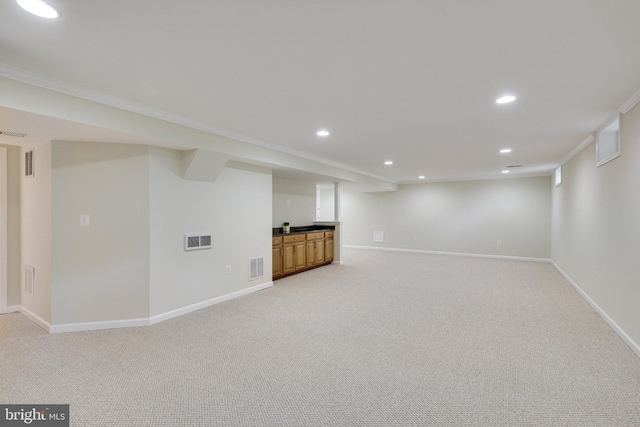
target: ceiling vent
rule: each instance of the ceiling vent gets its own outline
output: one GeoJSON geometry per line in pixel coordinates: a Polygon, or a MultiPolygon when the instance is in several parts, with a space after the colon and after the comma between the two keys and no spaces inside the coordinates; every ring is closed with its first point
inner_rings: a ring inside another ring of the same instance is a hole
{"type": "Polygon", "coordinates": [[[0,135],[23,138],[27,136],[27,134],[21,133],[4,131],[0,131],[0,135]]]}

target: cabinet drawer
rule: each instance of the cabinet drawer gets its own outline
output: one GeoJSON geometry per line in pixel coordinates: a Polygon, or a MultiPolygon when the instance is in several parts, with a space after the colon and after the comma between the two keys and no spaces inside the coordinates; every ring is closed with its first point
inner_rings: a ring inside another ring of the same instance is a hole
{"type": "Polygon", "coordinates": [[[324,232],[318,232],[316,233],[308,233],[306,234],[307,238],[307,240],[313,240],[320,239],[324,238],[324,232]]]}
{"type": "Polygon", "coordinates": [[[282,244],[282,237],[272,237],[272,245],[278,245],[282,244]]]}
{"type": "Polygon", "coordinates": [[[295,235],[283,236],[283,240],[285,244],[288,243],[300,242],[305,240],[305,234],[297,234],[295,235]]]}
{"type": "Polygon", "coordinates": [[[329,232],[325,232],[324,235],[325,238],[333,238],[334,235],[334,231],[327,231],[329,232]]]}

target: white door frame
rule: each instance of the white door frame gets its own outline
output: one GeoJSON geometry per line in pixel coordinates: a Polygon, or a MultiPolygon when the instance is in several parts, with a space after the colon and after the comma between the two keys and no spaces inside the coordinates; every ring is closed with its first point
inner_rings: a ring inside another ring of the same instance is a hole
{"type": "Polygon", "coordinates": [[[7,259],[7,210],[7,194],[8,188],[7,181],[8,177],[7,168],[7,148],[0,146],[0,313],[7,313],[8,308],[7,271],[8,260],[7,259]]]}

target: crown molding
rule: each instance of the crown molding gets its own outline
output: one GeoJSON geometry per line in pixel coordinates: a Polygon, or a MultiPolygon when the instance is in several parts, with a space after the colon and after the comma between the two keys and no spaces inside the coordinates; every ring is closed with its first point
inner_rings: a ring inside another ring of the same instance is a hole
{"type": "Polygon", "coordinates": [[[0,77],[4,77],[24,83],[116,108],[208,133],[236,140],[319,163],[393,184],[398,184],[386,178],[327,159],[297,150],[253,138],[239,133],[148,106],[58,80],[47,77],[21,69],[0,63],[0,77]]]}
{"type": "Polygon", "coordinates": [[[623,104],[618,110],[620,113],[625,114],[629,111],[636,105],[640,102],[640,91],[636,93],[623,104]]]}
{"type": "Polygon", "coordinates": [[[591,134],[586,138],[580,144],[564,157],[562,161],[560,163],[561,166],[568,162],[570,160],[575,156],[581,151],[588,146],[591,142],[595,141],[595,137],[594,134],[591,134]]]}

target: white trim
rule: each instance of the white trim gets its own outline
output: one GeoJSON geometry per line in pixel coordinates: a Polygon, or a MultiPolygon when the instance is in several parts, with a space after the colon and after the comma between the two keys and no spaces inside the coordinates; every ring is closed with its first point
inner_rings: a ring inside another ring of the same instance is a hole
{"type": "Polygon", "coordinates": [[[343,265],[343,261],[332,261],[331,264],[334,265],[334,264],[337,265],[343,265]]]}
{"type": "Polygon", "coordinates": [[[52,325],[48,328],[50,333],[57,333],[74,332],[98,330],[134,327],[149,326],[149,318],[139,318],[137,319],[130,319],[106,321],[77,323],[72,323],[57,325],[52,325]]]}
{"type": "Polygon", "coordinates": [[[572,286],[591,306],[602,318],[619,336],[631,349],[640,358],[640,345],[633,340],[605,311],[601,309],[595,301],[591,299],[587,293],[583,290],[551,259],[551,263],[554,267],[572,286]]]}
{"type": "Polygon", "coordinates": [[[20,311],[20,305],[15,305],[11,306],[8,306],[7,309],[6,314],[11,313],[15,313],[20,311]]]}
{"type": "Polygon", "coordinates": [[[161,314],[153,316],[149,319],[149,324],[151,325],[195,311],[220,303],[271,287],[273,286],[273,281],[265,283],[238,291],[191,305],[161,314]]]}
{"type": "Polygon", "coordinates": [[[585,148],[592,142],[596,140],[594,134],[590,134],[586,139],[575,148],[566,156],[563,159],[560,163],[561,166],[565,164],[579,153],[585,148]]]}
{"type": "Polygon", "coordinates": [[[342,247],[350,248],[375,250],[396,252],[415,253],[429,254],[434,255],[457,256],[482,258],[511,260],[522,261],[545,262],[551,262],[551,260],[547,258],[521,257],[512,256],[496,255],[483,254],[467,253],[449,252],[425,250],[421,250],[398,248],[379,247],[354,245],[345,245],[342,247]]]}
{"type": "Polygon", "coordinates": [[[7,235],[8,231],[7,224],[8,205],[7,198],[8,185],[7,184],[8,177],[7,168],[7,148],[0,146],[0,313],[8,313],[8,246],[7,235]]]}
{"type": "Polygon", "coordinates": [[[121,328],[148,326],[193,312],[222,302],[230,300],[255,292],[274,286],[272,281],[266,283],[248,288],[194,304],[164,313],[147,318],[101,321],[95,322],[72,323],[57,325],[51,325],[30,312],[24,314],[30,318],[33,316],[39,320],[42,324],[32,318],[32,320],[51,333],[60,333],[110,329],[121,328]]]}
{"type": "Polygon", "coordinates": [[[22,314],[43,329],[48,332],[51,332],[51,326],[48,322],[41,318],[37,315],[29,310],[25,307],[21,305],[19,310],[21,314],[22,314]]]}
{"type": "Polygon", "coordinates": [[[621,106],[618,110],[620,113],[625,114],[631,110],[636,104],[640,103],[640,91],[637,92],[621,106]]]}

